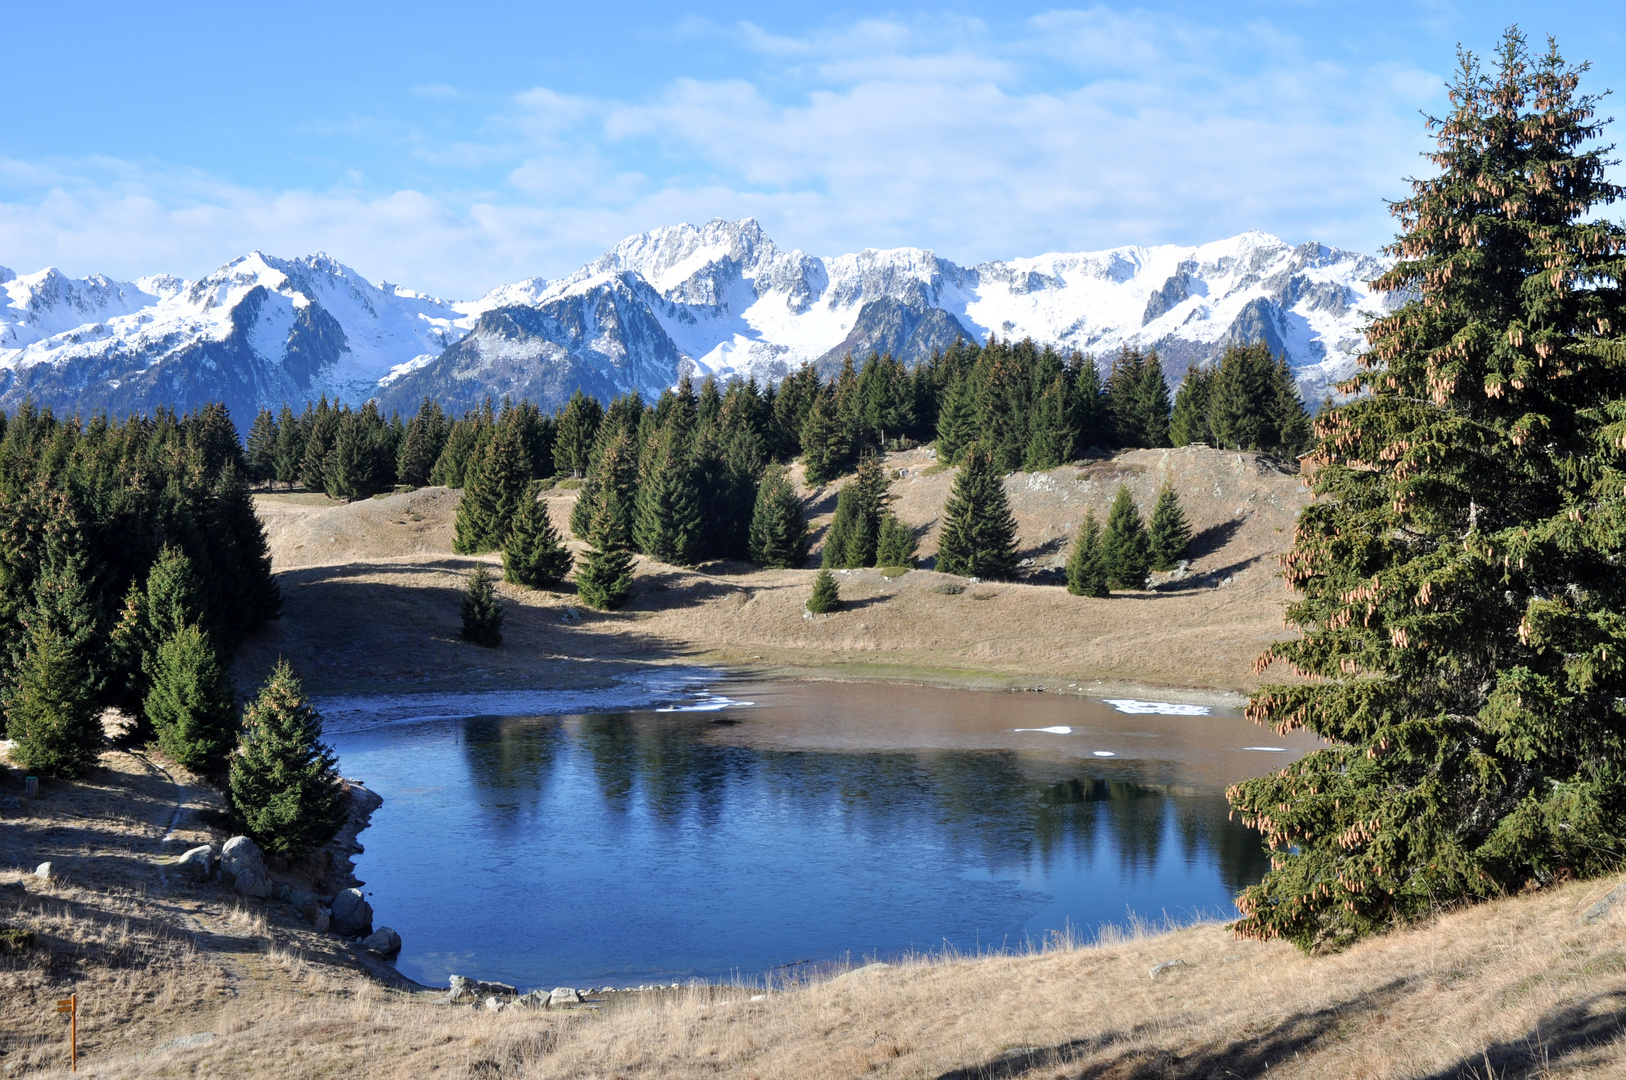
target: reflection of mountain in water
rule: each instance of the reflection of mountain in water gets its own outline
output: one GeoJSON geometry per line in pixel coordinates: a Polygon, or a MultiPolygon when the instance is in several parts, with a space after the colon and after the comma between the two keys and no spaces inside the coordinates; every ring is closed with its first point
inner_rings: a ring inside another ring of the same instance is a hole
{"type": "Polygon", "coordinates": [[[767,750],[711,742],[709,720],[623,714],[553,719],[479,719],[464,722],[461,738],[470,781],[482,794],[478,800],[494,833],[518,827],[521,811],[539,812],[546,794],[569,776],[574,787],[594,791],[610,814],[643,816],[658,829],[673,831],[714,826],[729,812],[746,815],[764,807],[790,808],[810,822],[834,823],[878,846],[901,834],[938,836],[948,848],[972,854],[995,875],[1049,867],[1062,858],[1092,863],[1099,855],[1113,856],[1123,877],[1151,874],[1172,842],[1186,866],[1209,861],[1232,893],[1260,879],[1269,863],[1257,833],[1231,820],[1222,792],[1139,778],[1131,760],[1096,767],[1112,773],[1085,777],[1071,775],[1086,764],[998,751],[877,752],[849,753],[767,750]]]}

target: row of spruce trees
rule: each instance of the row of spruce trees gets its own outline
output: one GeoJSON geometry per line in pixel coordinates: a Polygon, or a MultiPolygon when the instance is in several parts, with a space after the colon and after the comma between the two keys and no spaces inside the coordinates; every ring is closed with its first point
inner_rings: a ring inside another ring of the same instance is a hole
{"type": "MultiPolygon", "coordinates": [[[[853,470],[867,454],[933,442],[942,462],[955,463],[973,442],[984,444],[1001,472],[1049,469],[1093,451],[1206,444],[1294,456],[1309,444],[1309,422],[1284,359],[1271,357],[1267,346],[1232,347],[1211,368],[1191,367],[1172,398],[1157,354],[1125,347],[1103,376],[1094,357],[995,338],[980,346],[962,339],[912,370],[888,355],[872,354],[860,369],[849,356],[827,381],[808,364],[771,386],[736,380],[723,388],[709,378],[696,390],[688,382],[649,405],[635,392],[603,404],[579,392],[551,416],[529,403],[505,404],[498,415],[491,402],[455,420],[427,398],[414,418],[383,417],[371,403],[354,410],[322,400],[295,414],[290,407],[259,412],[248,435],[245,471],[251,482],[297,484],[344,499],[363,498],[399,485],[464,487],[501,433],[497,470],[538,480],[584,477],[608,444],[604,431],[626,433],[639,459],[676,416],[680,435],[667,452],[691,456],[716,504],[735,503],[749,477],[760,477],[765,462],[802,459],[809,484],[819,485],[853,470]]],[[[720,522],[711,546],[743,552],[747,522],[720,522]]]]}
{"type": "Polygon", "coordinates": [[[275,853],[299,853],[330,838],[345,814],[332,758],[319,743],[319,723],[303,704],[290,672],[280,668],[256,703],[240,718],[227,670],[244,637],[281,611],[263,528],[254,513],[239,436],[222,405],[209,406],[184,416],[165,411],[122,419],[64,420],[26,403],[9,417],[0,412],[0,701],[13,764],[34,772],[73,778],[94,769],[107,742],[102,716],[111,707],[134,717],[137,742],[155,741],[176,763],[225,785],[242,826],[275,853]]]}

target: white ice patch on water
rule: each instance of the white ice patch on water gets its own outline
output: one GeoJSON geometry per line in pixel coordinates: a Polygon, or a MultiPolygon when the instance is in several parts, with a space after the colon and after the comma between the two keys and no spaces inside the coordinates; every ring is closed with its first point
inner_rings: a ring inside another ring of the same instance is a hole
{"type": "Polygon", "coordinates": [[[1036,732],[1063,735],[1071,734],[1073,730],[1070,726],[1049,726],[1051,727],[1033,728],[1021,728],[1011,729],[1015,732],[1036,732]]]}
{"type": "Polygon", "coordinates": [[[1241,748],[1246,751],[1277,752],[1287,752],[1287,748],[1271,746],[1251,746],[1241,748]]]}
{"type": "Polygon", "coordinates": [[[1149,714],[1183,716],[1205,716],[1211,714],[1211,707],[1202,705],[1149,701],[1134,699],[1104,699],[1106,704],[1113,706],[1119,712],[1129,714],[1149,714]]]}
{"type": "Polygon", "coordinates": [[[1116,757],[1115,752],[1097,750],[1093,752],[1093,756],[1105,758],[1116,757]]]}
{"type": "Polygon", "coordinates": [[[659,707],[654,711],[672,713],[719,711],[730,707],[753,706],[754,702],[737,700],[719,695],[713,695],[690,704],[659,707]]]}

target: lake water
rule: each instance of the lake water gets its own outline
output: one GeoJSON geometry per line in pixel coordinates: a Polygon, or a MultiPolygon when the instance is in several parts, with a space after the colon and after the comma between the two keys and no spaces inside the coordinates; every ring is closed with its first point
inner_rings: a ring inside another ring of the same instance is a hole
{"type": "Polygon", "coordinates": [[[793,972],[806,965],[927,951],[1017,948],[1070,928],[1088,938],[1105,922],[1234,915],[1233,896],[1268,868],[1258,835],[1227,819],[1226,785],[1282,766],[1316,745],[1303,734],[1283,739],[1232,714],[1174,715],[1058,694],[961,691],[867,684],[735,682],[678,699],[666,709],[574,716],[478,718],[395,724],[333,735],[345,775],[359,777],[386,799],[366,833],[358,867],[380,924],[394,927],[405,940],[398,968],[420,982],[443,985],[452,972],[530,987],[632,985],[793,972]]]}

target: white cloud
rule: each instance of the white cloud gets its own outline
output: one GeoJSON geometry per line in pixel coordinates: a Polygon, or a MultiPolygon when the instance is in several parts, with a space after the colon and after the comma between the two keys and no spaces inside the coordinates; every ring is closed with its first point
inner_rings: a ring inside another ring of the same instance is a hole
{"type": "MultiPolygon", "coordinates": [[[[1004,29],[967,19],[865,20],[794,38],[756,28],[686,24],[683,32],[733,43],[741,60],[730,78],[677,78],[651,99],[621,100],[535,88],[519,93],[456,141],[415,135],[401,151],[422,181],[398,191],[368,189],[357,173],[341,190],[259,190],[190,170],[104,159],[0,162],[0,261],[22,272],[53,262],[74,273],[201,273],[253,247],[289,255],[323,248],[366,273],[460,298],[524,276],[565,273],[628,233],[675,221],[756,215],[779,242],[823,254],[902,244],[929,246],[957,262],[1131,243],[1198,242],[1253,228],[1371,250],[1392,232],[1380,199],[1398,194],[1425,141],[1415,110],[1441,98],[1439,76],[1407,68],[1353,70],[1308,56],[1304,45],[1264,25],[1215,27],[1097,9],[1053,13],[1004,29]]],[[[422,99],[457,97],[451,87],[428,85],[413,90],[422,99]]]]}

